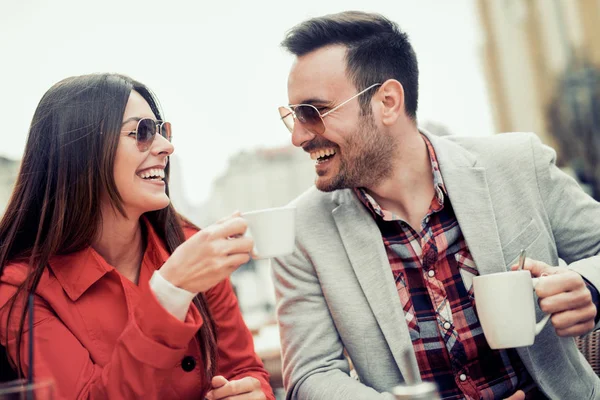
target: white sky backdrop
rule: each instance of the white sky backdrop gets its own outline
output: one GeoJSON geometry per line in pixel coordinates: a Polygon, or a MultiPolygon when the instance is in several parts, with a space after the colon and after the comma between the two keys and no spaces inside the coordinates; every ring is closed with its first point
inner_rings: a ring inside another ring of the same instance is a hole
{"type": "Polygon", "coordinates": [[[94,2],[69,0],[3,0],[0,4],[0,108],[3,112],[1,155],[19,159],[24,148],[28,126],[38,101],[51,85],[67,76],[104,71],[124,73],[148,85],[158,96],[168,120],[173,122],[176,152],[181,164],[185,193],[191,203],[198,204],[209,195],[213,179],[224,171],[229,157],[241,150],[289,144],[289,135],[278,118],[276,107],[287,102],[286,81],[291,59],[279,46],[286,30],[306,18],[351,9],[378,12],[397,22],[410,36],[420,63],[420,88],[419,119],[442,124],[456,134],[477,135],[494,133],[481,60],[482,37],[473,0],[348,0],[254,1],[106,0],[94,2]]]}

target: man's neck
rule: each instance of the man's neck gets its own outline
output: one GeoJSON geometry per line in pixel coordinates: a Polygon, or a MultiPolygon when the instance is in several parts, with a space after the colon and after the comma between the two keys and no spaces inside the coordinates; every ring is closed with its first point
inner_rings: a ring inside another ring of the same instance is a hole
{"type": "Polygon", "coordinates": [[[416,135],[409,135],[400,146],[401,151],[393,166],[393,172],[391,176],[372,188],[367,188],[368,192],[382,208],[392,212],[408,223],[419,233],[421,222],[425,216],[435,193],[433,182],[433,174],[430,156],[424,139],[420,133],[416,135]]]}
{"type": "Polygon", "coordinates": [[[124,218],[117,210],[107,207],[103,211],[102,225],[99,237],[94,242],[92,246],[104,259],[124,276],[133,282],[137,284],[141,262],[143,257],[143,240],[141,227],[139,222],[139,218],[133,219],[124,218]]]}

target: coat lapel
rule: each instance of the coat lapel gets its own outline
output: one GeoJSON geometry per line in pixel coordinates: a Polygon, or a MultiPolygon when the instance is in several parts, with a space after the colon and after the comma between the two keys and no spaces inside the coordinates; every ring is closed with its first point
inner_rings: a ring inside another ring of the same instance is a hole
{"type": "Polygon", "coordinates": [[[373,219],[359,201],[350,190],[344,190],[335,194],[340,205],[333,210],[333,216],[349,259],[356,276],[378,324],[389,345],[392,354],[403,376],[410,373],[411,367],[408,362],[413,363],[413,368],[418,368],[415,359],[412,344],[391,270],[379,230],[373,219]],[[409,358],[404,354],[408,350],[409,358]]]}
{"type": "Polygon", "coordinates": [[[457,219],[477,268],[481,275],[498,272],[506,271],[505,263],[488,185],[485,168],[476,166],[477,159],[461,146],[449,140],[436,138],[424,131],[434,147],[445,186],[457,219]]]}
{"type": "MultiPolygon", "coordinates": [[[[476,166],[477,162],[476,158],[464,148],[452,141],[437,138],[427,132],[421,132],[429,138],[436,152],[441,172],[458,221],[472,256],[481,275],[498,272],[508,271],[505,263],[488,185],[485,168],[476,166]]],[[[525,348],[517,348],[517,352],[530,373],[535,370],[532,364],[529,347],[525,348]]]]}
{"type": "MultiPolygon", "coordinates": [[[[334,191],[334,200],[338,205],[333,211],[333,216],[355,274],[374,315],[388,343],[391,352],[403,376],[410,374],[411,368],[409,362],[413,364],[413,368],[417,368],[414,351],[389,263],[378,227],[368,212],[350,190],[334,191]],[[410,356],[406,357],[406,350],[410,356]]],[[[476,166],[476,158],[461,146],[449,140],[437,138],[423,131],[430,140],[434,147],[444,182],[455,213],[466,241],[480,274],[486,274],[505,271],[504,259],[484,168],[476,166]]]]}

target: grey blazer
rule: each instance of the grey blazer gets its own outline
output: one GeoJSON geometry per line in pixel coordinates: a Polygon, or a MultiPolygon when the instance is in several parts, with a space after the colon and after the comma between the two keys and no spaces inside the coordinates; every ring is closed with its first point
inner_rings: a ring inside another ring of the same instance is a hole
{"type": "MultiPolygon", "coordinates": [[[[392,399],[389,389],[403,381],[409,367],[406,362],[416,363],[408,330],[380,233],[373,219],[350,189],[324,193],[312,188],[291,203],[297,206],[296,248],[293,254],[276,260],[273,264],[275,286],[278,300],[277,313],[281,335],[284,380],[288,399],[348,400],[353,399],[392,399]],[[349,377],[349,364],[343,354],[344,348],[351,359],[360,380],[349,377]],[[402,358],[403,351],[411,352],[410,362],[402,358]]],[[[555,167],[555,152],[542,144],[534,134],[514,133],[482,137],[436,137],[424,132],[434,145],[443,178],[457,218],[480,274],[504,271],[517,260],[521,248],[527,248],[527,256],[557,266],[560,258],[600,289],[600,205],[584,193],[575,181],[555,167]]],[[[559,338],[549,323],[530,347],[517,350],[530,375],[550,399],[600,399],[600,380],[577,349],[573,338],[559,338]]],[[[462,279],[467,289],[472,284],[468,279],[462,279]]],[[[543,315],[537,308],[538,320],[543,315]]]]}

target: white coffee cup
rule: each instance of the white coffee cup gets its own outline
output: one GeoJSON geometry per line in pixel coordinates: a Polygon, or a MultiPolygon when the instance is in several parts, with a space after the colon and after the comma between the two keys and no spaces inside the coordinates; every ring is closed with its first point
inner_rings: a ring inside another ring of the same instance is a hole
{"type": "Polygon", "coordinates": [[[288,206],[286,207],[274,208],[245,212],[240,215],[247,221],[248,225],[245,235],[253,238],[254,242],[254,259],[264,259],[288,255],[292,253],[294,249],[295,239],[295,207],[288,206]]]}
{"type": "Polygon", "coordinates": [[[540,322],[536,322],[533,291],[540,278],[532,278],[529,270],[519,270],[478,276],[473,278],[473,282],[476,310],[486,339],[491,349],[499,349],[529,346],[533,344],[536,335],[540,333],[551,315],[545,315],[540,322]]]}

